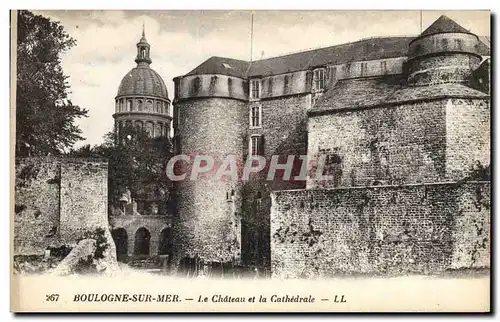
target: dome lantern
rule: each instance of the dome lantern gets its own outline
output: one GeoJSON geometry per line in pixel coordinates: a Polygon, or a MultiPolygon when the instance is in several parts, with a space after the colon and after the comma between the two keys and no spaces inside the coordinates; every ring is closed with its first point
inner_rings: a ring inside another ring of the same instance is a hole
{"type": "Polygon", "coordinates": [[[150,65],[152,61],[150,57],[150,46],[146,39],[145,34],[145,27],[143,22],[143,25],[142,36],[140,40],[137,44],[137,55],[135,59],[135,61],[138,65],[138,66],[142,65],[146,65],[148,66],[150,65]]]}

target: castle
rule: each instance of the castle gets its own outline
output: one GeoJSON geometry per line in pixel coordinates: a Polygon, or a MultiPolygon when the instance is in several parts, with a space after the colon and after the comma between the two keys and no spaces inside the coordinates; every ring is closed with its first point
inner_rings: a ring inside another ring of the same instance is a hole
{"type": "MultiPolygon", "coordinates": [[[[269,160],[279,154],[279,163],[286,163],[289,155],[325,156],[327,172],[334,180],[313,181],[266,180],[265,176],[257,175],[245,182],[204,178],[176,182],[177,206],[174,213],[137,216],[137,209],[111,219],[118,252],[152,255],[170,254],[176,266],[186,258],[198,257],[205,262],[232,263],[270,269],[273,275],[289,277],[319,276],[357,272],[362,273],[402,271],[424,272],[467,267],[489,267],[489,182],[473,176],[475,167],[490,167],[490,130],[489,47],[476,36],[444,15],[416,37],[391,37],[375,38],[251,62],[213,56],[185,75],[174,78],[173,119],[169,114],[170,101],[163,79],[151,68],[150,47],[143,35],[137,46],[136,66],[122,80],[116,98],[115,122],[118,128],[128,122],[145,128],[151,136],[170,135],[170,121],[174,130],[175,153],[186,155],[209,155],[219,160],[230,154],[243,161],[250,155],[260,155],[269,160]]],[[[301,169],[294,165],[294,176],[301,169]]]]}

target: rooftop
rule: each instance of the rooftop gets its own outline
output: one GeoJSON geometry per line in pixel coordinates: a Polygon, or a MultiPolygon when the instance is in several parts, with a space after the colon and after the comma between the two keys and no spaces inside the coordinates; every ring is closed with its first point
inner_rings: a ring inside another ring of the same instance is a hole
{"type": "Polygon", "coordinates": [[[341,64],[353,61],[373,60],[406,56],[409,42],[415,37],[381,37],[379,38],[371,38],[349,43],[311,50],[275,57],[250,62],[246,61],[214,56],[210,58],[188,73],[187,75],[208,74],[220,74],[244,78],[258,76],[268,76],[309,69],[310,67],[321,66],[329,64],[341,64]],[[229,68],[223,65],[229,65],[229,68]]]}
{"type": "MultiPolygon", "coordinates": [[[[242,60],[213,56],[185,75],[212,74],[219,74],[243,78],[275,75],[304,70],[325,65],[338,65],[356,61],[364,61],[402,57],[407,57],[409,43],[417,37],[380,37],[364,39],[350,43],[309,50],[250,62],[242,60]]],[[[424,31],[418,37],[441,33],[471,33],[451,19],[443,15],[424,31]]],[[[487,37],[479,37],[478,54],[485,56],[490,56],[490,43],[487,37]]]]}
{"type": "Polygon", "coordinates": [[[443,15],[434,22],[434,23],[421,33],[420,37],[441,33],[470,33],[470,32],[451,19],[444,15],[443,15]]]}

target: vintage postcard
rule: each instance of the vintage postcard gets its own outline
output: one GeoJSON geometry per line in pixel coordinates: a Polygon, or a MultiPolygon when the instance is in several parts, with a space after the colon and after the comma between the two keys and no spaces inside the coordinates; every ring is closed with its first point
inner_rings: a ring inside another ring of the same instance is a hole
{"type": "Polygon", "coordinates": [[[11,166],[11,311],[20,312],[490,312],[491,175],[490,11],[120,11],[20,10],[11,12],[11,137],[13,156],[11,166]]]}

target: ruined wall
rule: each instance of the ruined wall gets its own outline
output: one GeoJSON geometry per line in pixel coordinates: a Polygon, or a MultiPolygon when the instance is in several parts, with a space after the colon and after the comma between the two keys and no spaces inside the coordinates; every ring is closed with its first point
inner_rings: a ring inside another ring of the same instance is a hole
{"type": "Polygon", "coordinates": [[[444,106],[447,101],[441,100],[413,103],[396,106],[386,106],[379,108],[363,109],[317,116],[311,116],[309,120],[308,153],[312,158],[317,160],[322,150],[330,154],[337,164],[335,170],[330,175],[337,176],[337,180],[320,181],[312,179],[307,182],[307,187],[361,186],[374,184],[375,182],[399,184],[406,183],[433,182],[438,181],[445,176],[446,143],[446,115],[444,106]]]}
{"type": "Polygon", "coordinates": [[[366,188],[321,189],[313,190],[281,191],[274,192],[271,219],[271,269],[274,277],[303,278],[349,274],[369,274],[436,273],[449,269],[480,268],[489,267],[490,231],[490,183],[475,183],[389,186],[366,188]]]}
{"type": "Polygon", "coordinates": [[[19,255],[27,255],[42,254],[47,247],[55,247],[63,245],[74,245],[88,231],[99,227],[108,228],[107,211],[107,163],[99,160],[54,158],[28,158],[16,160],[15,210],[14,225],[14,254],[19,255]]]}
{"type": "Polygon", "coordinates": [[[107,188],[108,178],[108,164],[100,161],[94,161],[82,159],[74,159],[61,163],[61,189],[60,230],[61,238],[68,243],[74,242],[75,238],[82,238],[86,231],[90,231],[98,227],[108,227],[108,212],[107,210],[108,202],[107,198],[108,194],[107,188]]]}
{"type": "Polygon", "coordinates": [[[16,159],[15,170],[15,203],[14,226],[14,253],[17,255],[41,255],[48,246],[55,246],[59,244],[59,234],[60,194],[60,164],[51,159],[35,158],[29,158],[25,159],[16,159]]]}

